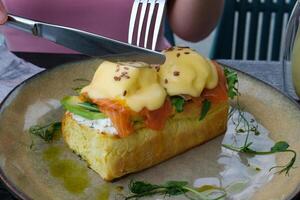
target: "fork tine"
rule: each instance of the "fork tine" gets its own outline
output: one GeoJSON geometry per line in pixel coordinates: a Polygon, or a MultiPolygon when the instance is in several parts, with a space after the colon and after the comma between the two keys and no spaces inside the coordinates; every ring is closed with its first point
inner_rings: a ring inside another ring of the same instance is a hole
{"type": "Polygon", "coordinates": [[[159,4],[158,7],[158,8],[155,24],[153,36],[152,43],[152,50],[155,50],[156,45],[159,32],[162,19],[163,13],[164,13],[165,1],[167,0],[159,0],[155,1],[159,4]]]}
{"type": "Polygon", "coordinates": [[[133,35],[135,23],[136,18],[139,4],[140,2],[140,0],[135,0],[133,5],[131,13],[129,26],[128,37],[128,43],[131,44],[132,44],[133,35]]]}
{"type": "Polygon", "coordinates": [[[144,20],[147,6],[148,2],[147,0],[141,0],[142,4],[142,6],[139,20],[137,40],[137,46],[139,46],[140,41],[140,37],[142,30],[144,20]]]}
{"type": "Polygon", "coordinates": [[[148,14],[146,28],[145,33],[144,48],[147,48],[147,46],[149,31],[153,15],[155,6],[155,1],[156,0],[152,1],[151,0],[148,14]]]}

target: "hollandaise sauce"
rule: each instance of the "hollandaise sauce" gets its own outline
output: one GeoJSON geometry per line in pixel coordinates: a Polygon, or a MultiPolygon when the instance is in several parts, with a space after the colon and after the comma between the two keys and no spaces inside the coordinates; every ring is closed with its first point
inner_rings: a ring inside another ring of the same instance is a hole
{"type": "Polygon", "coordinates": [[[160,82],[166,89],[169,96],[185,94],[195,97],[200,96],[202,92],[205,88],[212,89],[217,86],[218,82],[218,76],[216,68],[212,62],[207,59],[196,52],[189,48],[179,47],[174,47],[165,51],[166,59],[165,63],[161,66],[159,72],[160,82]]]}

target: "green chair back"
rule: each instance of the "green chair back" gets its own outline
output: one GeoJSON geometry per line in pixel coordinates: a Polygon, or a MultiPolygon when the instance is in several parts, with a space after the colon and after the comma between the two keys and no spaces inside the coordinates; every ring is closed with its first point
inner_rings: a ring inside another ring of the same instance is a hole
{"type": "Polygon", "coordinates": [[[256,60],[280,60],[281,46],[285,27],[290,14],[296,1],[297,0],[225,0],[225,5],[222,18],[218,26],[212,50],[211,57],[214,59],[233,59],[256,60]]]}

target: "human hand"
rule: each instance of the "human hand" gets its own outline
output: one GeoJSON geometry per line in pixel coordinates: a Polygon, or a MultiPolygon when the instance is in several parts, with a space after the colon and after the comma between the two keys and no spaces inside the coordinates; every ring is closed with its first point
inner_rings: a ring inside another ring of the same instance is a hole
{"type": "Polygon", "coordinates": [[[225,0],[187,0],[183,1],[177,0],[169,0],[168,3],[168,18],[171,28],[176,35],[185,40],[193,42],[196,42],[203,39],[209,35],[213,30],[217,24],[219,17],[221,16],[225,0]]]}
{"type": "Polygon", "coordinates": [[[2,1],[0,0],[0,24],[4,24],[6,22],[7,18],[7,12],[2,1]]]}

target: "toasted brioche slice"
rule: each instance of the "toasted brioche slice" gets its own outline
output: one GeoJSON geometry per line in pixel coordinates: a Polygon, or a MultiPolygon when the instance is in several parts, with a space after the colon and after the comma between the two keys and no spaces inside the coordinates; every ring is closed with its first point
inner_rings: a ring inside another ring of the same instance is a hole
{"type": "Polygon", "coordinates": [[[78,124],[73,118],[71,114],[67,112],[64,116],[62,127],[62,131],[64,139],[71,149],[73,150],[89,163],[91,168],[101,175],[102,178],[109,181],[129,173],[136,172],[152,166],[209,140],[221,134],[226,130],[228,110],[228,102],[223,102],[218,104],[213,104],[209,111],[203,120],[199,121],[199,110],[197,116],[194,115],[192,109],[187,109],[185,112],[176,114],[167,121],[165,128],[161,131],[156,131],[146,128],[137,129],[134,133],[127,137],[123,138],[101,133],[94,129],[87,126],[78,124]]]}

